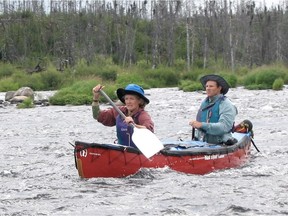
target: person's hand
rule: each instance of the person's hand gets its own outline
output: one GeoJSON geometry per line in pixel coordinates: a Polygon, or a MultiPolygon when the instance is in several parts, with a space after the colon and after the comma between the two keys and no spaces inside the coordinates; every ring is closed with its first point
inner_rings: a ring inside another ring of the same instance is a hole
{"type": "Polygon", "coordinates": [[[126,116],[128,117],[125,117],[124,121],[128,124],[134,124],[135,125],[133,118],[130,116],[126,116]]]}
{"type": "Polygon", "coordinates": [[[193,127],[198,129],[202,127],[202,123],[195,120],[193,120],[189,122],[189,126],[190,125],[193,127]]]}
{"type": "Polygon", "coordinates": [[[99,94],[100,93],[98,92],[106,86],[102,86],[101,84],[99,84],[95,86],[92,91],[94,95],[95,94],[99,94]]]}
{"type": "Polygon", "coordinates": [[[132,117],[128,116],[126,117],[125,117],[124,121],[128,124],[133,124],[135,127],[140,129],[141,128],[147,128],[144,126],[135,124],[135,123],[132,117]]]}
{"type": "Polygon", "coordinates": [[[100,90],[104,88],[105,87],[100,84],[96,85],[92,90],[93,95],[93,99],[94,101],[98,101],[98,100],[100,96],[100,90]]]}

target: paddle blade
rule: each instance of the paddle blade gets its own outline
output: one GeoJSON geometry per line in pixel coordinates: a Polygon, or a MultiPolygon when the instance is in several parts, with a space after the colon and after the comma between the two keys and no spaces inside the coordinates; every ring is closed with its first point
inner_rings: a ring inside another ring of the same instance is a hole
{"type": "Polygon", "coordinates": [[[157,138],[155,134],[153,134],[150,130],[143,128],[138,128],[134,127],[134,131],[132,135],[132,140],[134,143],[138,148],[144,155],[145,157],[149,158],[160,151],[160,150],[164,148],[164,147],[160,140],[157,138]]]}

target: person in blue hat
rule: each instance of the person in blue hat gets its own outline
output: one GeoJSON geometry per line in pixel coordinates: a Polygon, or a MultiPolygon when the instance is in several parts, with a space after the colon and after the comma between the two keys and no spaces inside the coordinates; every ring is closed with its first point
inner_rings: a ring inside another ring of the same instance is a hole
{"type": "Polygon", "coordinates": [[[130,84],[125,87],[125,89],[121,88],[117,89],[117,95],[119,99],[123,104],[123,106],[119,106],[119,108],[123,113],[126,117],[124,120],[114,108],[110,108],[101,110],[99,106],[100,90],[105,87],[99,84],[93,88],[93,101],[92,106],[93,118],[99,122],[106,126],[116,126],[117,136],[117,142],[120,144],[137,148],[133,142],[131,138],[133,133],[133,126],[130,125],[131,123],[138,128],[146,128],[152,132],[154,132],[154,124],[148,112],[144,110],[145,106],[150,102],[148,98],[146,98],[143,88],[141,86],[134,84],[130,84]]]}
{"type": "Polygon", "coordinates": [[[232,131],[234,124],[235,118],[238,112],[235,106],[225,95],[229,90],[230,86],[229,85],[224,78],[218,75],[212,74],[210,75],[206,75],[200,78],[200,81],[203,87],[206,91],[207,96],[202,102],[197,114],[196,120],[193,120],[188,123],[193,127],[197,129],[195,132],[195,139],[198,140],[216,144],[221,144],[232,145],[238,141],[232,137],[232,131]]]}

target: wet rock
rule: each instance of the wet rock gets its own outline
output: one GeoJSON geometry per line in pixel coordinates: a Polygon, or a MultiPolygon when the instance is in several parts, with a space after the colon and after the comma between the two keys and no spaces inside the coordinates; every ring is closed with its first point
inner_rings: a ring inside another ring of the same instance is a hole
{"type": "Polygon", "coordinates": [[[7,107],[10,103],[7,101],[0,100],[0,108],[4,108],[7,107]]]}
{"type": "Polygon", "coordinates": [[[15,92],[13,97],[18,96],[24,96],[32,98],[34,101],[34,91],[29,87],[22,87],[15,92]]]}
{"type": "Polygon", "coordinates": [[[48,99],[43,99],[39,100],[35,100],[34,103],[36,105],[45,106],[49,106],[50,104],[48,99]]]}
{"type": "Polygon", "coordinates": [[[51,91],[35,92],[34,91],[28,87],[24,87],[22,88],[21,88],[16,91],[9,91],[5,93],[2,95],[3,99],[0,99],[0,108],[4,108],[9,105],[13,106],[13,105],[21,103],[26,99],[28,98],[32,98],[33,101],[32,101],[34,105],[43,107],[48,106],[50,106],[49,99],[50,97],[54,95],[56,91],[51,91]],[[32,97],[32,92],[33,92],[33,96],[32,97]],[[3,100],[5,97],[5,101],[3,100]]]}
{"type": "Polygon", "coordinates": [[[43,107],[46,106],[50,106],[50,105],[49,101],[46,101],[42,102],[41,106],[43,107]]]}
{"type": "Polygon", "coordinates": [[[34,104],[37,105],[43,106],[47,106],[51,105],[49,103],[49,98],[50,96],[46,94],[43,94],[38,92],[34,94],[34,104]]]}
{"type": "Polygon", "coordinates": [[[10,100],[11,105],[12,104],[16,104],[21,103],[26,99],[29,97],[25,96],[16,96],[14,97],[10,100]]]}
{"type": "Polygon", "coordinates": [[[5,97],[5,101],[9,101],[11,104],[15,104],[22,103],[23,101],[29,97],[30,98],[33,100],[34,100],[34,91],[29,87],[22,87],[16,91],[10,91],[6,92],[5,97]]]}
{"type": "Polygon", "coordinates": [[[8,91],[7,93],[6,91],[5,97],[5,101],[9,101],[14,97],[15,91],[8,91]]]}

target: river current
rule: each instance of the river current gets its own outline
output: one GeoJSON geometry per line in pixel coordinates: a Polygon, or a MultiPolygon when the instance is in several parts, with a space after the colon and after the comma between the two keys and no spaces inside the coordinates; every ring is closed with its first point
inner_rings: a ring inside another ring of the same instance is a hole
{"type": "MultiPolygon", "coordinates": [[[[81,179],[75,167],[72,144],[77,140],[87,142],[110,143],[115,140],[115,127],[105,127],[97,122],[92,117],[91,106],[55,106],[37,107],[30,109],[18,109],[13,105],[0,108],[1,123],[0,128],[0,182],[0,215],[97,215],[101,216],[124,215],[159,215],[163,216],[186,215],[192,216],[203,215],[288,215],[288,129],[287,125],[288,115],[288,86],[281,91],[266,90],[256,91],[249,91],[239,87],[230,90],[227,95],[238,108],[239,113],[236,120],[236,124],[247,118],[253,122],[255,136],[254,141],[260,152],[252,147],[250,162],[239,168],[219,171],[204,175],[188,175],[166,169],[142,170],[135,175],[124,178],[103,178],[81,179]]],[[[206,96],[201,92],[184,92],[174,88],[158,88],[145,91],[151,102],[146,108],[155,122],[155,133],[159,139],[191,139],[191,128],[188,123],[194,118],[201,101],[206,96]]],[[[0,93],[0,99],[4,100],[5,93],[0,93]]],[[[102,109],[108,105],[102,104],[102,109]]]]}

